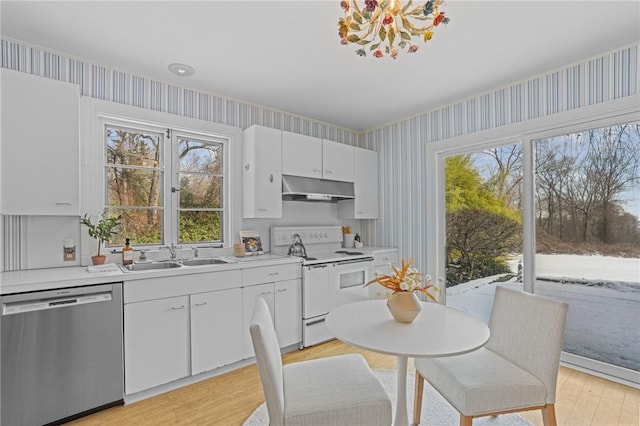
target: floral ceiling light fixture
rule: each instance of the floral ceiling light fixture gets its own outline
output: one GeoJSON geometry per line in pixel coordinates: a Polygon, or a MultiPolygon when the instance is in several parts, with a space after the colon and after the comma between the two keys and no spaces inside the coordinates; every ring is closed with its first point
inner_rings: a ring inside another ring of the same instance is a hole
{"type": "Polygon", "coordinates": [[[344,17],[339,19],[338,24],[341,44],[345,45],[352,43],[362,46],[354,52],[360,56],[367,56],[366,50],[373,51],[373,57],[380,58],[387,54],[395,60],[400,49],[406,49],[410,53],[415,53],[419,48],[418,44],[412,44],[412,37],[418,37],[423,39],[425,43],[432,38],[434,28],[442,23],[447,24],[449,20],[444,11],[439,10],[445,0],[429,0],[425,3],[414,7],[412,0],[408,0],[405,4],[399,0],[365,0],[363,9],[359,6],[357,0],[343,0],[340,4],[345,13],[344,17]]]}

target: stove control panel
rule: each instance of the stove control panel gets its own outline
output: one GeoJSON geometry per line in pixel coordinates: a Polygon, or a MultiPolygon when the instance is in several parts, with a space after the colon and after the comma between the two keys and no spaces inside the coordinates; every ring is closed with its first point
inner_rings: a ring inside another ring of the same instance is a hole
{"type": "Polygon", "coordinates": [[[296,233],[300,235],[302,241],[305,246],[312,244],[341,243],[343,238],[341,226],[315,226],[311,227],[275,227],[271,229],[271,242],[272,246],[288,246],[293,242],[293,237],[296,233]]]}

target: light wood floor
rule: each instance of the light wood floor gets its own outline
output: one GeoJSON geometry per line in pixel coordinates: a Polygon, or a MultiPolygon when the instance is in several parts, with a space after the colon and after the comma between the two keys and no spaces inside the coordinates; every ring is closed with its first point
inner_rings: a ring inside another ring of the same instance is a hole
{"type": "MultiPolygon", "coordinates": [[[[165,425],[214,425],[227,426],[240,425],[264,400],[259,374],[254,364],[195,384],[129,405],[113,408],[76,421],[71,425],[134,425],[138,426],[165,425]]],[[[559,426],[640,426],[640,390],[631,388],[567,368],[561,367],[559,375],[556,410],[559,426]]],[[[332,341],[318,346],[284,355],[284,363],[347,353],[362,353],[372,369],[395,369],[395,358],[358,349],[337,341],[332,341]]],[[[540,412],[520,413],[536,426],[542,425],[540,412]]]]}

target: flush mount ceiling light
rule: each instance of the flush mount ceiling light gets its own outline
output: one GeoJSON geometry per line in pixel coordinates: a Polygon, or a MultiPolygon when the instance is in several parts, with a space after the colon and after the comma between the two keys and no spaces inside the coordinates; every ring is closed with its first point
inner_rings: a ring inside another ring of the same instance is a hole
{"type": "Polygon", "coordinates": [[[187,77],[191,76],[195,74],[195,69],[187,65],[179,63],[173,63],[168,66],[168,69],[173,73],[182,77],[187,77]]]}
{"type": "Polygon", "coordinates": [[[362,9],[356,0],[343,0],[340,4],[346,15],[338,20],[339,34],[342,45],[353,43],[361,46],[354,52],[360,56],[367,56],[367,50],[372,51],[374,57],[380,58],[387,54],[395,60],[400,49],[407,49],[408,53],[415,53],[419,48],[418,44],[412,44],[412,37],[422,38],[425,43],[432,38],[434,28],[442,23],[447,24],[450,19],[438,8],[445,2],[441,0],[429,0],[425,3],[414,7],[411,0],[406,1],[396,0],[365,0],[362,9]]]}

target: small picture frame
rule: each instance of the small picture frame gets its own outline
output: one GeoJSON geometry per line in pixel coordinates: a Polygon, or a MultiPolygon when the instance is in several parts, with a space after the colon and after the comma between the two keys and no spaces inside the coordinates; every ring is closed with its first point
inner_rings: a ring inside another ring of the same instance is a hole
{"type": "Polygon", "coordinates": [[[264,253],[263,249],[260,235],[255,231],[240,231],[240,240],[244,246],[245,251],[245,255],[258,255],[264,253]]]}

